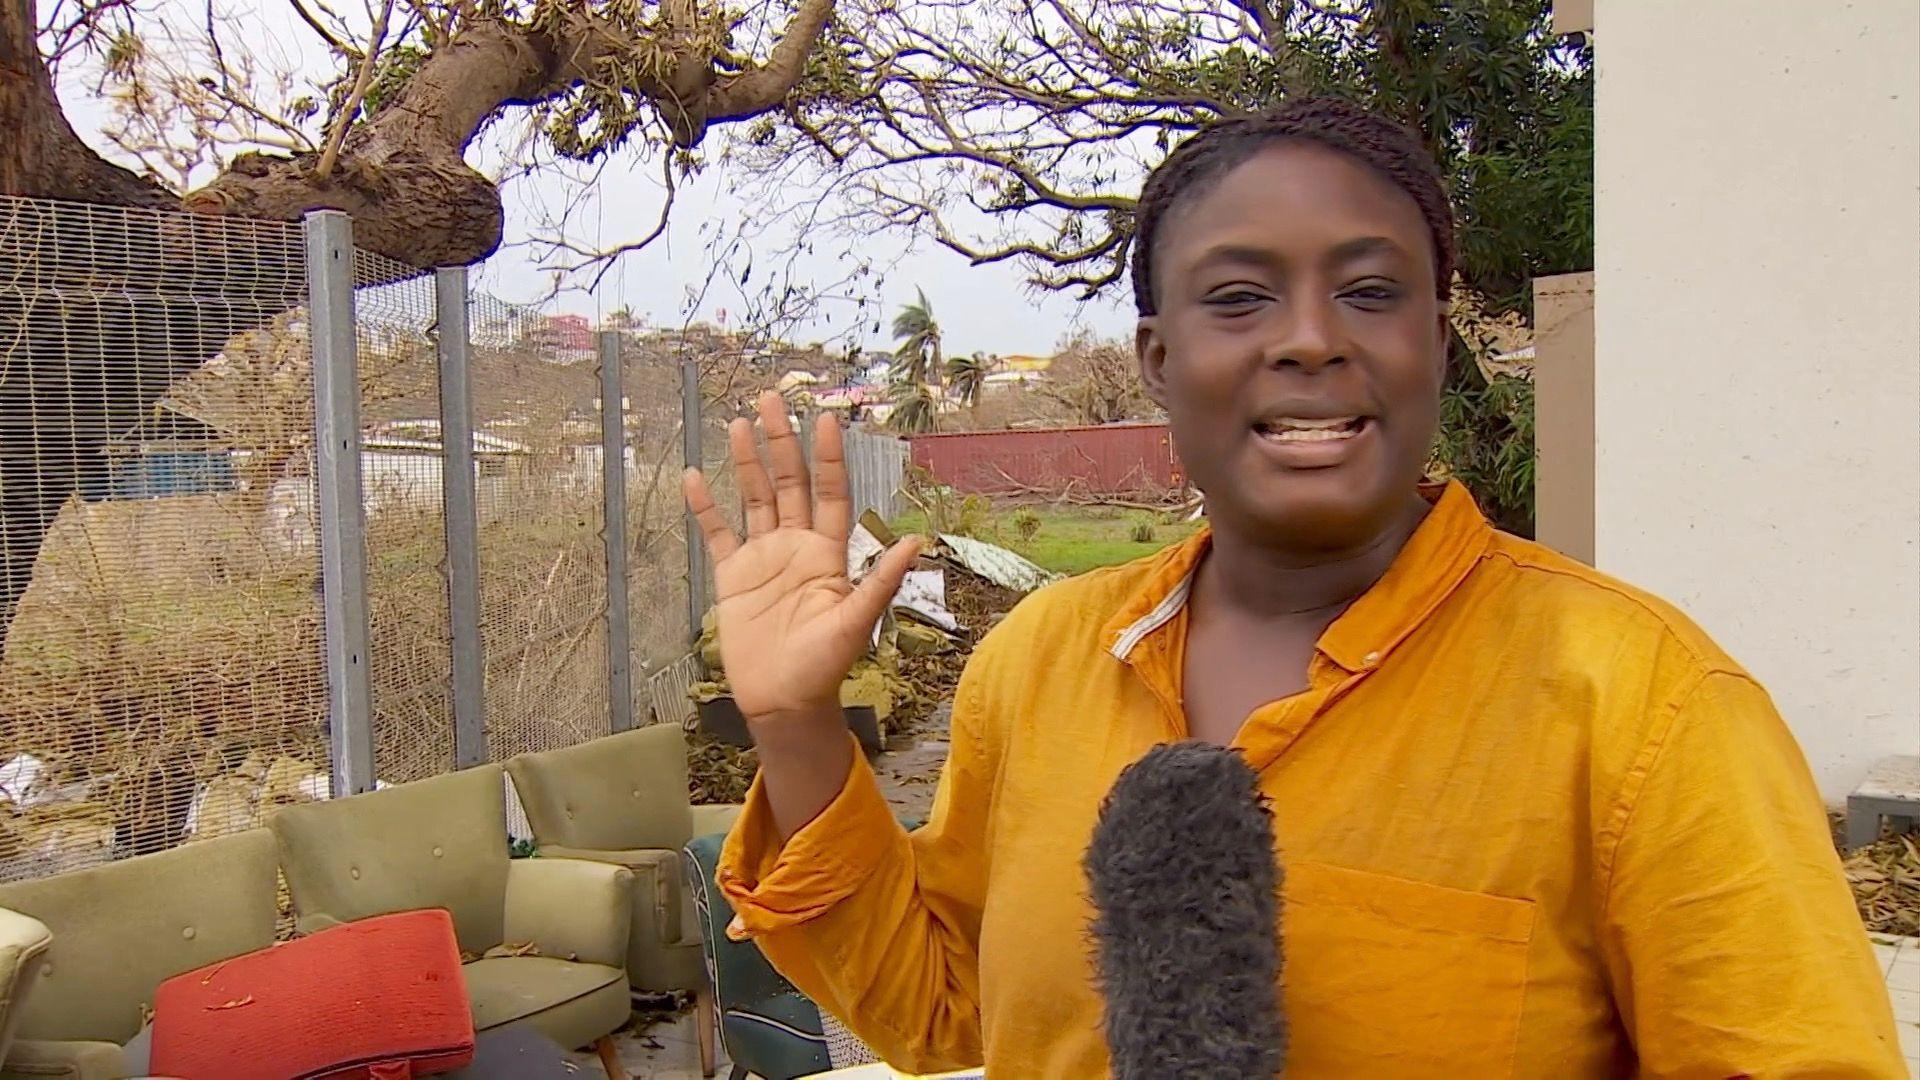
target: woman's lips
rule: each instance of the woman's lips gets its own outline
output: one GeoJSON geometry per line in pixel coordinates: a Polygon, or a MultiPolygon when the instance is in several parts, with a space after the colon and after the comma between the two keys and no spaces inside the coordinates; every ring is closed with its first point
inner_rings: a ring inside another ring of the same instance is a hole
{"type": "Polygon", "coordinates": [[[1371,438],[1377,425],[1370,417],[1309,418],[1278,417],[1261,420],[1252,427],[1255,441],[1270,458],[1288,468],[1311,469],[1331,468],[1345,463],[1371,438]]]}

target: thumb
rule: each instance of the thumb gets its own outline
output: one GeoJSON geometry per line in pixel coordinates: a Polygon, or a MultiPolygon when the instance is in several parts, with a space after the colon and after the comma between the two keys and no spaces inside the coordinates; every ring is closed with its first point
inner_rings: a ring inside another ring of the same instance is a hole
{"type": "Polygon", "coordinates": [[[885,552],[844,602],[847,615],[853,622],[854,633],[865,635],[881,617],[900,588],[907,573],[920,553],[919,537],[908,537],[885,552]]]}

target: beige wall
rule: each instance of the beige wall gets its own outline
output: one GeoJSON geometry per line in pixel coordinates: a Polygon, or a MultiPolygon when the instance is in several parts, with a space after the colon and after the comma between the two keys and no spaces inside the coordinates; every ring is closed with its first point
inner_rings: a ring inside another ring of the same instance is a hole
{"type": "Polygon", "coordinates": [[[1920,2],[1861,0],[1811,5],[1780,0],[1598,0],[1594,19],[1598,61],[1595,551],[1598,566],[1663,595],[1688,611],[1767,684],[1802,742],[1828,798],[1840,799],[1879,755],[1920,752],[1920,2]]]}
{"type": "Polygon", "coordinates": [[[1557,550],[1590,564],[1594,561],[1594,275],[1590,272],[1535,279],[1534,286],[1535,311],[1536,471],[1536,538],[1557,550]]]}

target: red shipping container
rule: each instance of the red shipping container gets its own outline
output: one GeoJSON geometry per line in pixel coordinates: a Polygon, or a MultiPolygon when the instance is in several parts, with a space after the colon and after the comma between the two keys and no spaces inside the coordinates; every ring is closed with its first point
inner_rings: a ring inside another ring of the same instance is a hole
{"type": "Polygon", "coordinates": [[[918,435],[910,437],[913,464],[927,471],[941,483],[965,493],[999,495],[1033,494],[1054,497],[1069,494],[1154,498],[1182,490],[1187,486],[1167,426],[1158,424],[1119,424],[1094,427],[918,435]]]}

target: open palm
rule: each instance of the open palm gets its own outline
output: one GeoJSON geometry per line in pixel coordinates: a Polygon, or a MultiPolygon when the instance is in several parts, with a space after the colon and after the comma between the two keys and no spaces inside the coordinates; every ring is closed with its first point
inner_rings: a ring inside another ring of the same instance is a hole
{"type": "Polygon", "coordinates": [[[703,474],[689,470],[684,493],[715,561],[716,621],[721,656],[736,704],[750,721],[837,709],[839,686],[868,643],[873,628],[900,585],[918,550],[912,539],[890,548],[857,587],[848,580],[846,567],[852,508],[839,423],[823,415],[815,439],[816,472],[811,475],[780,395],[769,392],[757,404],[767,443],[764,459],[756,447],[751,421],[735,419],[728,434],[745,510],[746,540],[737,537],[717,509],[703,474]]]}

